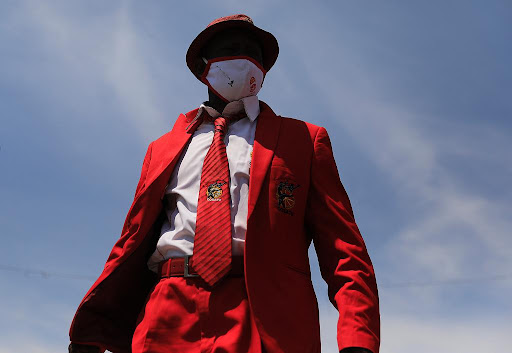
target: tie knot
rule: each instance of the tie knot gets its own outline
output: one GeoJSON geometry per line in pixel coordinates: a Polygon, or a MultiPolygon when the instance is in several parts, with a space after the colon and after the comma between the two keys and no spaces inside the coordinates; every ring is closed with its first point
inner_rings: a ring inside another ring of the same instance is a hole
{"type": "Polygon", "coordinates": [[[213,122],[215,129],[215,131],[220,131],[221,133],[225,133],[227,129],[227,126],[247,116],[244,112],[239,112],[238,114],[231,116],[219,116],[215,118],[208,114],[209,113],[205,110],[204,110],[201,117],[202,121],[209,122],[213,122]]]}
{"type": "Polygon", "coordinates": [[[226,128],[230,121],[229,118],[221,116],[220,116],[216,118],[214,122],[215,131],[218,131],[222,133],[223,135],[226,131],[226,128]]]}

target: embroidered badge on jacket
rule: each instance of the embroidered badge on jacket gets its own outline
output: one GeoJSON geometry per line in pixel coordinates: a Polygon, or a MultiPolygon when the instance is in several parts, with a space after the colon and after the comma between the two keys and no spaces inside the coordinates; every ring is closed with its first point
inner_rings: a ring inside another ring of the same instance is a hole
{"type": "Polygon", "coordinates": [[[222,188],[223,185],[227,184],[227,182],[221,181],[215,181],[215,182],[209,185],[206,191],[207,199],[207,201],[221,201],[222,193],[223,193],[222,188]]]}
{"type": "Polygon", "coordinates": [[[295,198],[293,193],[295,189],[301,185],[291,183],[287,181],[280,181],[277,187],[276,195],[277,201],[277,206],[278,210],[287,214],[293,215],[293,212],[291,211],[295,205],[295,198]]]}

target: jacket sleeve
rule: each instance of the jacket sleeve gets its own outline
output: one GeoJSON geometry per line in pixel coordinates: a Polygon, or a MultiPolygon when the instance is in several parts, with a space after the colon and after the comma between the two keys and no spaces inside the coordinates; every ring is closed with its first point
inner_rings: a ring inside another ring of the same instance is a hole
{"type": "Polygon", "coordinates": [[[146,154],[144,158],[140,178],[136,188],[135,197],[139,194],[140,191],[144,188],[148,170],[151,158],[153,142],[149,144],[146,154]]]}
{"type": "MultiPolygon", "coordinates": [[[[148,147],[142,166],[141,175],[138,183],[136,189],[134,197],[134,202],[137,197],[144,188],[146,179],[148,172],[151,159],[153,142],[148,147]]],[[[123,235],[126,233],[130,226],[129,222],[130,218],[131,211],[134,203],[132,205],[129,211],[125,220],[121,234],[121,239],[116,243],[109,256],[106,265],[107,265],[113,260],[120,256],[123,250],[123,246],[124,242],[123,239],[123,235]]]]}
{"type": "Polygon", "coordinates": [[[374,353],[378,353],[380,338],[380,321],[377,286],[373,267],[362,237],[355,222],[350,202],[339,177],[328,135],[324,128],[319,128],[314,140],[314,153],[311,174],[311,182],[308,197],[308,204],[306,216],[306,226],[312,237],[318,257],[321,273],[328,286],[328,295],[330,300],[340,313],[337,328],[338,345],[340,350],[349,347],[360,347],[369,349],[374,353]]]}

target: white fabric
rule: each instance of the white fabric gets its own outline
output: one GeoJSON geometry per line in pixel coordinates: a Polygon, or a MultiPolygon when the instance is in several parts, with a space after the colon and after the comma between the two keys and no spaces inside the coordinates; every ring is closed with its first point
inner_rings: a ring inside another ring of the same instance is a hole
{"type": "Polygon", "coordinates": [[[253,96],[257,95],[262,86],[264,77],[264,72],[252,61],[245,58],[235,58],[226,60],[209,62],[208,72],[205,78],[207,84],[217,92],[222,97],[229,102],[235,101],[245,97],[253,96]]]}
{"type": "MultiPolygon", "coordinates": [[[[180,257],[193,254],[193,246],[200,179],[204,159],[213,139],[214,124],[210,122],[204,122],[196,130],[181,156],[171,176],[165,195],[165,210],[167,217],[163,224],[156,249],[148,261],[149,268],[156,272],[158,267],[158,263],[172,257],[180,257]]],[[[239,120],[229,125],[225,140],[231,180],[230,191],[231,197],[232,243],[233,255],[243,255],[247,225],[248,203],[249,174],[256,123],[256,119],[259,114],[259,102],[256,95],[242,100],[229,103],[223,111],[224,117],[245,110],[248,117],[239,120]]],[[[204,108],[213,118],[220,115],[216,110],[203,104],[199,110],[197,118],[204,108]]]]}

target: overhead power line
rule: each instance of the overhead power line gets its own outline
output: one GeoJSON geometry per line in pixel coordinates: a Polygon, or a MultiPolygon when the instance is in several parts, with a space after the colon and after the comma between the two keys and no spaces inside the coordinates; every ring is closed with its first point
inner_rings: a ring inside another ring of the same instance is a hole
{"type": "Polygon", "coordinates": [[[87,275],[76,274],[56,272],[47,271],[39,269],[28,268],[16,266],[6,265],[0,265],[0,271],[21,273],[27,276],[39,276],[45,279],[54,278],[62,278],[71,279],[86,280],[90,281],[96,279],[96,277],[87,275]]]}
{"type": "MultiPolygon", "coordinates": [[[[415,281],[410,281],[391,283],[379,283],[379,288],[399,288],[422,287],[438,286],[457,285],[486,282],[512,280],[512,274],[496,274],[486,276],[467,278],[455,278],[443,280],[415,281]]],[[[83,280],[92,281],[96,280],[97,276],[57,272],[47,271],[45,270],[8,265],[0,265],[0,271],[9,272],[21,273],[28,277],[29,276],[38,276],[44,279],[57,278],[83,280]]]]}

